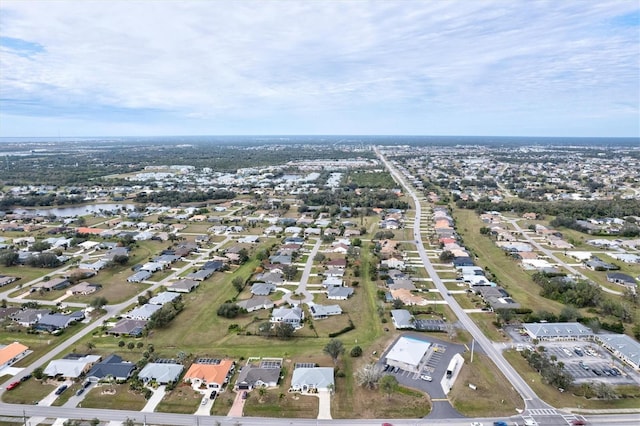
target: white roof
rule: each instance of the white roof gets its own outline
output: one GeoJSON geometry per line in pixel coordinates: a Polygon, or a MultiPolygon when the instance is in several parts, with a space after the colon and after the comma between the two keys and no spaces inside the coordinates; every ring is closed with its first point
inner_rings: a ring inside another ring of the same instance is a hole
{"type": "Polygon", "coordinates": [[[327,388],[330,385],[334,386],[334,369],[331,367],[313,367],[309,368],[305,367],[301,367],[294,369],[291,384],[291,388],[301,388],[305,385],[310,386],[308,385],[314,386],[319,389],[327,388]]]}
{"type": "Polygon", "coordinates": [[[387,355],[387,359],[393,360],[417,367],[431,345],[431,343],[421,340],[405,336],[401,336],[387,355]]]}
{"type": "Polygon", "coordinates": [[[590,336],[593,334],[592,330],[579,323],[527,323],[523,325],[530,335],[535,338],[540,338],[544,337],[551,338],[590,336]]]}

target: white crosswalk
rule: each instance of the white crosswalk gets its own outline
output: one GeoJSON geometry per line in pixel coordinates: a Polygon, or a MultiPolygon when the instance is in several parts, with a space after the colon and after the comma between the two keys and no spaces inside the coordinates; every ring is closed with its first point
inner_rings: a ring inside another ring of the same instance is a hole
{"type": "Polygon", "coordinates": [[[553,416],[558,415],[557,411],[554,409],[531,409],[526,411],[529,415],[542,416],[553,416]]]}

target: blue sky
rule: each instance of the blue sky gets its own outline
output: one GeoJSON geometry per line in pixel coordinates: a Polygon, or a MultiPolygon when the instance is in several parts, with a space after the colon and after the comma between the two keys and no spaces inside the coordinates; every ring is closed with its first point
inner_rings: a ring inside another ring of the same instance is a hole
{"type": "Polygon", "coordinates": [[[527,136],[640,136],[640,0],[575,0],[552,1],[521,0],[399,1],[284,1],[57,1],[1,0],[0,5],[0,137],[43,136],[278,134],[522,135],[527,136]]]}

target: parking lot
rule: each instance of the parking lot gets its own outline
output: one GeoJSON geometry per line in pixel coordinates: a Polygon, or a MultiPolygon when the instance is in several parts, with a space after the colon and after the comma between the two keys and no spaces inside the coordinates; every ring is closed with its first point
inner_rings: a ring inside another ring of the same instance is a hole
{"type": "Polygon", "coordinates": [[[577,342],[545,342],[541,343],[549,357],[554,356],[559,362],[563,362],[567,371],[574,377],[576,383],[592,382],[596,380],[602,381],[613,385],[636,384],[638,379],[637,374],[627,367],[605,350],[596,344],[588,342],[577,342]]]}
{"type": "MultiPolygon", "coordinates": [[[[441,381],[446,373],[446,369],[452,357],[457,353],[461,353],[465,351],[464,346],[439,340],[429,336],[414,334],[413,337],[426,340],[432,344],[427,354],[425,362],[420,372],[407,371],[400,369],[389,368],[385,373],[394,375],[400,384],[404,386],[424,391],[428,393],[432,399],[447,398],[441,386],[441,381]]],[[[386,365],[386,353],[380,358],[379,365],[383,367],[386,365]]]]}

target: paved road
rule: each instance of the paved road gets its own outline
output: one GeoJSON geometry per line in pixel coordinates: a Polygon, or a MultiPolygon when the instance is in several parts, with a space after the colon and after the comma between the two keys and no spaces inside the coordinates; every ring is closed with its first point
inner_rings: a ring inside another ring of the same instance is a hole
{"type": "Polygon", "coordinates": [[[306,289],[313,265],[315,256],[316,256],[322,243],[322,239],[318,238],[311,251],[308,257],[298,286],[294,293],[286,293],[283,297],[283,299],[292,304],[298,304],[313,302],[313,294],[306,289]],[[296,295],[305,296],[300,299],[293,298],[294,294],[296,295]]]}
{"type": "Polygon", "coordinates": [[[414,200],[415,207],[414,232],[414,237],[417,243],[418,252],[426,270],[444,300],[448,303],[460,322],[498,367],[516,390],[522,397],[525,402],[526,408],[546,408],[550,406],[540,399],[509,363],[505,359],[500,351],[496,350],[492,343],[482,332],[459,305],[453,297],[449,295],[446,287],[438,275],[430,261],[424,248],[420,231],[420,222],[422,213],[420,201],[414,191],[405,181],[402,175],[386,159],[377,149],[376,151],[379,157],[390,172],[405,189],[406,193],[414,200]]]}

